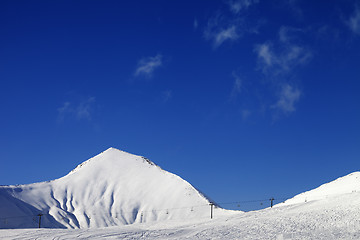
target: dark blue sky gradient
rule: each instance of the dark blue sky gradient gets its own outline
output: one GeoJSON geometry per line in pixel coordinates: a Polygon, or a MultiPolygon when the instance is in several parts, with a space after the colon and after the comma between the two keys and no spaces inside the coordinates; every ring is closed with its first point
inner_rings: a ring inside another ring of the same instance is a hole
{"type": "MultiPolygon", "coordinates": [[[[145,156],[163,168],[184,178],[217,202],[226,202],[262,199],[270,197],[289,197],[359,169],[360,143],[360,3],[356,1],[261,1],[251,0],[249,6],[243,6],[244,0],[228,1],[1,1],[0,6],[0,184],[22,184],[50,180],[64,176],[78,164],[110,147],[145,156]],[[135,73],[145,64],[151,69],[147,72],[135,73]],[[237,12],[232,8],[237,4],[243,7],[237,12]]],[[[244,207],[245,211],[260,206],[244,207]]]]}

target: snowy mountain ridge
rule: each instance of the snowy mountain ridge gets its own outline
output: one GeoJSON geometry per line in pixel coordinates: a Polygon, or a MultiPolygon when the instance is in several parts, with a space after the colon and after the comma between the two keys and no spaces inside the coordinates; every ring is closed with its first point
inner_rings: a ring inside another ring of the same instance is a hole
{"type": "Polygon", "coordinates": [[[292,198],[287,200],[283,203],[278,204],[277,206],[289,205],[325,199],[339,195],[352,194],[350,193],[360,192],[360,172],[356,171],[345,176],[337,178],[337,179],[327,183],[323,184],[316,188],[312,190],[301,193],[297,195],[292,198]]]}
{"type": "Polygon", "coordinates": [[[103,154],[108,151],[117,151],[121,153],[123,153],[137,157],[135,159],[136,161],[139,157],[141,158],[149,164],[152,165],[156,166],[161,169],[160,167],[148,159],[142,156],[139,156],[132,154],[126,152],[112,147],[111,147],[106,150],[102,152],[96,156],[89,159],[81,163],[74,168],[69,174],[70,174],[74,173],[78,171],[83,167],[89,163],[89,162],[99,160],[99,157],[103,154]]]}
{"type": "Polygon", "coordinates": [[[130,226],[121,226],[104,228],[58,229],[0,229],[1,239],[11,240],[16,239],[22,240],[33,239],[66,239],[70,240],[79,238],[84,239],[125,239],[129,240],[140,239],[154,240],[163,239],[215,239],[219,240],[228,239],[234,239],[291,240],[297,239],[306,240],[336,240],[340,239],[355,240],[360,240],[360,192],[353,191],[351,185],[357,187],[357,181],[359,174],[353,173],[310,191],[308,195],[319,196],[314,194],[320,190],[324,193],[334,193],[330,197],[302,202],[293,201],[287,204],[279,204],[272,208],[268,208],[257,211],[245,212],[240,211],[222,215],[216,214],[214,219],[203,218],[169,221],[137,223],[130,226]],[[341,184],[347,185],[342,189],[341,184]]]}
{"type": "Polygon", "coordinates": [[[91,239],[100,239],[105,236],[116,236],[120,234],[126,239],[138,239],[144,237],[144,232],[148,233],[146,239],[168,239],[170,235],[177,239],[223,239],[224,235],[228,239],[276,239],[284,233],[289,234],[296,239],[318,239],[319,234],[325,237],[321,239],[336,239],[342,235],[346,239],[360,239],[360,202],[360,172],[355,172],[320,186],[314,189],[297,195],[273,207],[251,212],[229,211],[219,208],[214,209],[214,219],[209,220],[210,200],[186,181],[176,175],[164,170],[146,158],[127,153],[113,148],[109,149],[78,165],[73,171],[61,178],[52,181],[22,185],[0,186],[0,229],[25,228],[38,228],[39,214],[43,214],[41,221],[42,228],[67,228],[80,229],[63,232],[57,230],[33,231],[28,235],[22,235],[24,230],[0,230],[5,239],[28,239],[28,237],[50,239],[67,235],[69,240],[90,233],[91,239]],[[133,224],[130,229],[124,225],[133,224]],[[104,228],[110,226],[118,226],[115,228],[104,228]]]}
{"type": "MultiPolygon", "coordinates": [[[[146,158],[121,151],[114,148],[110,148],[98,155],[78,165],[75,169],[65,176],[52,181],[23,185],[0,187],[0,215],[8,220],[0,222],[0,228],[28,228],[37,227],[35,215],[43,214],[42,223],[44,227],[61,228],[81,228],[113,226],[164,220],[181,219],[208,218],[210,201],[190,184],[176,175],[164,170],[146,158]]],[[[225,214],[225,210],[217,209],[219,214],[225,214]]]]}

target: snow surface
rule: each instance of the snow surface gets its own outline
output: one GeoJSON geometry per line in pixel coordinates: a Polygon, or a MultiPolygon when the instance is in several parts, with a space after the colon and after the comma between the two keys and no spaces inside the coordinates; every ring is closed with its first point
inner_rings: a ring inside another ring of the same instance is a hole
{"type": "Polygon", "coordinates": [[[136,223],[132,225],[126,225],[114,227],[102,228],[74,229],[30,229],[0,230],[0,239],[46,239],[125,239],[129,240],[142,239],[154,240],[159,239],[244,239],[273,239],[271,240],[295,239],[307,240],[314,239],[321,240],[344,239],[348,240],[353,239],[360,239],[360,193],[356,192],[343,195],[338,195],[332,198],[318,200],[309,202],[290,205],[285,205],[252,212],[241,212],[227,216],[215,215],[214,219],[197,219],[177,221],[169,220],[147,223],[136,223]]]}
{"type": "MultiPolygon", "coordinates": [[[[146,158],[130,154],[116,149],[111,148],[82,163],[67,175],[59,179],[53,181],[14,186],[0,186],[0,228],[33,228],[38,227],[38,214],[43,214],[41,222],[42,227],[53,228],[76,228],[105,227],[164,220],[202,218],[209,216],[209,200],[187,182],[179,177],[162,169],[146,158]]],[[[218,209],[222,214],[226,214],[225,210],[218,209]]]]}
{"type": "Polygon", "coordinates": [[[284,203],[278,204],[278,206],[293,204],[302,203],[310,201],[333,198],[337,196],[356,192],[360,192],[360,172],[353,172],[353,173],[337,179],[331,182],[322,185],[315,189],[299,194],[292,198],[285,201],[284,203]]]}
{"type": "Polygon", "coordinates": [[[28,214],[27,222],[14,218],[0,218],[1,226],[32,227],[37,224],[37,218],[31,217],[39,211],[48,211],[47,225],[57,223],[51,227],[75,228],[72,229],[0,229],[0,239],[150,239],[275,239],[279,240],[310,239],[360,239],[360,172],[355,172],[307,192],[302,193],[271,208],[250,212],[228,211],[218,208],[214,208],[214,219],[209,219],[209,201],[188,183],[175,175],[162,170],[149,160],[114,149],[109,150],[81,164],[65,177],[49,182],[18,186],[5,186],[0,188],[0,212],[2,217],[8,214],[28,214]],[[125,210],[133,209],[132,213],[125,210]]]}

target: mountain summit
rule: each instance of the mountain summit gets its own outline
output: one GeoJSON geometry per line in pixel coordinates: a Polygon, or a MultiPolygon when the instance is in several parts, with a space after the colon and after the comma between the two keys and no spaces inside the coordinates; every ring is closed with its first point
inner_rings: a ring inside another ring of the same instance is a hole
{"type": "Polygon", "coordinates": [[[0,221],[0,228],[22,228],[37,227],[38,214],[42,214],[42,227],[71,228],[103,227],[162,220],[200,218],[209,216],[209,200],[185,180],[164,170],[146,158],[127,153],[114,148],[110,148],[98,155],[80,164],[66,176],[52,181],[23,185],[0,187],[0,216],[5,221],[0,221]]]}

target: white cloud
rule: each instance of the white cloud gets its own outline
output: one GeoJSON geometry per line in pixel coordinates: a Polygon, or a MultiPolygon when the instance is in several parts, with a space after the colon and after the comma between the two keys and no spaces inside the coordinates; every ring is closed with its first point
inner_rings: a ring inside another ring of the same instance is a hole
{"type": "Polygon", "coordinates": [[[246,20],[246,16],[243,14],[239,14],[241,13],[252,5],[258,2],[258,0],[227,0],[227,5],[229,6],[229,10],[235,14],[229,14],[229,12],[225,10],[218,10],[216,14],[208,20],[207,25],[204,30],[204,35],[206,39],[213,42],[213,47],[216,48],[220,46],[226,42],[235,41],[242,37],[246,33],[258,33],[258,28],[260,24],[260,21],[256,21],[248,22],[245,25],[246,20]]]}
{"type": "Polygon", "coordinates": [[[289,8],[290,11],[291,9],[292,16],[297,18],[298,19],[303,19],[303,13],[302,9],[298,6],[299,4],[298,5],[298,0],[285,0],[284,2],[289,8]]]}
{"type": "Polygon", "coordinates": [[[213,41],[213,46],[216,48],[223,44],[226,41],[234,41],[238,39],[240,37],[238,33],[237,34],[237,29],[235,25],[232,25],[226,28],[219,28],[218,26],[208,27],[208,28],[205,32],[205,37],[213,41]]]}
{"type": "Polygon", "coordinates": [[[270,44],[264,43],[266,44],[263,44],[256,46],[255,51],[257,52],[259,60],[263,61],[263,62],[266,67],[273,65],[275,55],[271,52],[270,48],[271,48],[270,44]]]}
{"type": "Polygon", "coordinates": [[[228,29],[223,29],[215,34],[214,37],[214,43],[215,47],[217,47],[221,45],[221,44],[227,40],[235,40],[239,38],[239,36],[236,31],[236,27],[234,25],[227,28],[228,29]]]}
{"type": "Polygon", "coordinates": [[[171,90],[167,90],[163,92],[162,91],[162,95],[164,102],[168,102],[172,97],[172,95],[173,95],[171,90]]]}
{"type": "Polygon", "coordinates": [[[198,21],[195,17],[193,24],[194,31],[195,30],[197,30],[198,26],[198,21]]]}
{"type": "Polygon", "coordinates": [[[303,47],[295,45],[290,45],[282,57],[281,62],[282,67],[287,70],[291,68],[290,67],[306,63],[312,56],[311,52],[303,47]]]}
{"type": "Polygon", "coordinates": [[[297,34],[305,32],[302,29],[285,26],[281,26],[279,32],[279,40],[284,43],[287,43],[291,41],[291,40],[295,40],[297,38],[297,34]]]}
{"type": "MultiPolygon", "coordinates": [[[[289,28],[282,27],[279,32],[279,39],[278,43],[275,48],[272,42],[257,45],[254,50],[257,54],[259,66],[264,73],[268,73],[275,75],[287,73],[294,69],[296,67],[303,64],[307,63],[312,56],[311,51],[305,47],[297,44],[293,44],[290,40],[294,38],[289,35],[289,28]]],[[[293,31],[301,31],[296,29],[293,31]]]]}
{"type": "Polygon", "coordinates": [[[134,73],[135,78],[136,77],[140,76],[151,77],[155,69],[161,66],[162,66],[162,55],[159,54],[153,57],[142,58],[138,63],[138,65],[134,73]]]}
{"type": "Polygon", "coordinates": [[[312,56],[311,52],[303,47],[297,45],[293,45],[283,46],[282,49],[277,51],[268,44],[262,44],[256,47],[256,52],[257,52],[260,65],[264,73],[270,73],[275,75],[288,73],[289,72],[299,65],[305,64],[312,56]]]}
{"type": "Polygon", "coordinates": [[[301,29],[292,28],[283,26],[279,29],[277,41],[269,41],[265,43],[257,45],[254,50],[257,55],[259,68],[270,81],[272,88],[281,89],[277,95],[277,102],[269,107],[274,110],[274,117],[278,118],[281,113],[286,115],[296,111],[295,104],[299,101],[302,94],[301,90],[289,83],[289,78],[293,79],[296,75],[295,71],[298,67],[308,63],[312,56],[312,52],[305,46],[299,43],[300,34],[305,32],[301,29]]]}
{"type": "Polygon", "coordinates": [[[259,0],[230,0],[232,1],[228,1],[228,4],[230,9],[233,13],[238,14],[242,9],[246,9],[251,5],[259,2],[257,1],[259,0]]]}
{"type": "Polygon", "coordinates": [[[70,104],[72,103],[68,102],[64,102],[63,106],[57,109],[58,113],[58,121],[60,122],[64,121],[65,115],[66,115],[71,112],[72,112],[70,104]]]}
{"type": "Polygon", "coordinates": [[[93,97],[89,97],[89,98],[81,102],[80,103],[75,110],[76,115],[79,120],[81,119],[85,119],[89,120],[91,119],[91,115],[92,105],[95,101],[95,98],[93,97]]]}
{"type": "Polygon", "coordinates": [[[282,42],[287,42],[288,40],[287,32],[288,30],[287,28],[282,26],[279,31],[279,40],[282,42]]]}
{"type": "Polygon", "coordinates": [[[240,77],[234,72],[233,71],[232,75],[234,79],[233,88],[232,87],[231,97],[230,95],[231,99],[237,98],[236,97],[239,93],[240,95],[242,85],[242,81],[240,77]]]}
{"type": "Polygon", "coordinates": [[[295,103],[299,101],[301,95],[301,91],[298,88],[290,86],[289,84],[284,84],[282,87],[277,103],[272,106],[272,108],[277,109],[286,114],[293,112],[296,110],[295,106],[295,103]]]}
{"type": "Polygon", "coordinates": [[[245,109],[241,111],[242,118],[244,121],[248,119],[250,117],[251,113],[252,112],[246,109],[245,109]]]}
{"type": "Polygon", "coordinates": [[[68,101],[64,102],[63,106],[57,109],[58,113],[58,122],[62,122],[67,118],[75,118],[79,120],[83,120],[83,119],[87,120],[91,120],[93,108],[93,105],[95,101],[95,97],[90,97],[86,99],[75,104],[68,101]]]}
{"type": "Polygon", "coordinates": [[[355,10],[355,11],[348,21],[347,22],[348,25],[352,31],[356,34],[360,35],[360,8],[357,7],[355,10]]]}

